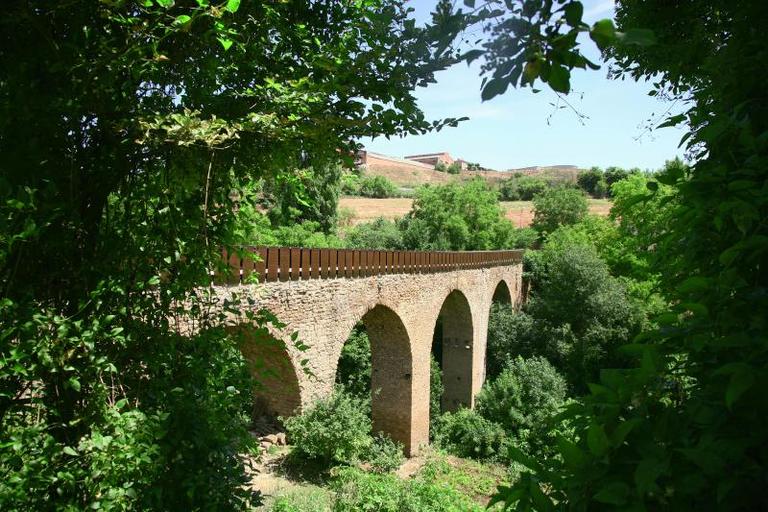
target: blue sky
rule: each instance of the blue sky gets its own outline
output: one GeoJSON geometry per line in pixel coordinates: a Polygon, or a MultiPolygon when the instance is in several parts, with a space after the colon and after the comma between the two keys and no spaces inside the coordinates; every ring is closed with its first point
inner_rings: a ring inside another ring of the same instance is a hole
{"type": "MultiPolygon", "coordinates": [[[[389,139],[381,137],[361,141],[369,150],[395,156],[443,151],[448,151],[454,156],[500,170],[537,165],[571,164],[583,167],[612,165],[653,169],[661,167],[665,160],[683,155],[677,146],[683,132],[679,127],[647,131],[648,119],[653,117],[659,123],[670,104],[647,95],[651,85],[628,80],[618,81],[607,79],[607,64],[597,71],[576,70],[571,77],[572,93],[566,98],[576,109],[588,118],[581,120],[569,109],[555,110],[551,104],[558,101],[557,95],[545,88],[536,95],[529,89],[508,89],[505,95],[486,102],[481,101],[479,68],[477,62],[470,67],[462,63],[436,75],[437,83],[415,92],[420,104],[428,119],[466,116],[471,119],[455,127],[424,135],[389,139]]],[[[613,0],[582,0],[585,8],[584,18],[588,23],[613,16],[613,0]]],[[[411,0],[417,20],[426,20],[436,0],[411,0]]],[[[599,53],[588,38],[583,46],[585,54],[595,62],[599,61],[599,53]]]]}

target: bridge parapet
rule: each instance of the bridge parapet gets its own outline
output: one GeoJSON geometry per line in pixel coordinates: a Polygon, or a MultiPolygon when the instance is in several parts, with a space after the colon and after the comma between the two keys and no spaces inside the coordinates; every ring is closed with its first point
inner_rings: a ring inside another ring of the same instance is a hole
{"type": "Polygon", "coordinates": [[[406,251],[304,248],[296,247],[249,247],[229,253],[223,250],[222,256],[231,269],[229,275],[218,275],[217,282],[221,284],[239,284],[245,282],[264,282],[365,277],[390,274],[422,274],[513,265],[522,263],[523,250],[474,251],[406,251]]]}

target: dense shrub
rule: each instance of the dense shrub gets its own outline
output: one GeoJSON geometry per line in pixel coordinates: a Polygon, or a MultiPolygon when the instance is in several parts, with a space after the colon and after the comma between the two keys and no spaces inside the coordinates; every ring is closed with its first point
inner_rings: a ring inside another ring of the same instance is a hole
{"type": "Polygon", "coordinates": [[[480,459],[491,459],[500,457],[506,437],[504,430],[500,425],[480,415],[475,411],[462,408],[455,412],[446,412],[439,419],[435,428],[435,443],[456,456],[480,459]]]}
{"type": "Polygon", "coordinates": [[[370,470],[376,473],[388,473],[398,469],[405,459],[402,445],[381,434],[377,434],[374,438],[368,451],[363,458],[370,465],[370,470]]]}
{"type": "Polygon", "coordinates": [[[534,198],[534,216],[532,227],[541,233],[550,233],[562,225],[574,224],[584,219],[588,212],[588,205],[586,199],[581,191],[568,188],[555,188],[544,192],[534,198]]]}
{"type": "Polygon", "coordinates": [[[355,196],[360,195],[360,175],[353,173],[342,173],[340,180],[340,190],[342,194],[355,196]]]}
{"type": "Polygon", "coordinates": [[[372,442],[371,433],[371,423],[368,403],[345,392],[338,388],[330,397],[317,401],[300,415],[282,419],[285,425],[289,440],[294,446],[298,454],[308,459],[312,459],[329,466],[335,464],[347,464],[357,461],[369,451],[372,442]]]}
{"type": "Polygon", "coordinates": [[[359,192],[361,196],[373,198],[383,198],[396,197],[398,194],[398,190],[395,184],[385,177],[383,176],[378,175],[374,176],[363,176],[360,181],[360,185],[359,192]]]}
{"type": "Polygon", "coordinates": [[[403,248],[402,234],[399,227],[396,222],[380,217],[370,222],[359,224],[347,230],[345,236],[344,241],[346,246],[352,248],[381,249],[398,250],[403,248]]]}
{"type": "Polygon", "coordinates": [[[477,411],[482,417],[502,425],[507,432],[514,436],[522,430],[541,431],[545,427],[547,420],[555,414],[565,401],[567,388],[566,381],[544,357],[535,357],[527,359],[517,357],[511,361],[509,365],[497,378],[486,383],[477,396],[477,411]]]}
{"type": "Polygon", "coordinates": [[[459,162],[454,162],[447,166],[446,170],[449,174],[453,174],[457,175],[460,174],[461,170],[461,166],[459,162]]]}
{"type": "Polygon", "coordinates": [[[473,503],[469,498],[446,486],[431,484],[420,479],[402,480],[396,476],[369,474],[353,468],[343,468],[338,473],[331,483],[337,494],[333,512],[357,512],[361,511],[384,512],[479,512],[484,508],[473,503]]]}

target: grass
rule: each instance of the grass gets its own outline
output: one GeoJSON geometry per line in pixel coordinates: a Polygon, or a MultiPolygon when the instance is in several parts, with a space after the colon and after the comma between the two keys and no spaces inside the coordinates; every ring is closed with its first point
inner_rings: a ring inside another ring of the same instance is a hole
{"type": "Polygon", "coordinates": [[[476,502],[482,505],[486,505],[498,486],[509,484],[511,475],[506,467],[496,464],[455,457],[439,451],[434,451],[428,455],[425,463],[416,476],[432,483],[446,485],[471,498],[476,502]]]}

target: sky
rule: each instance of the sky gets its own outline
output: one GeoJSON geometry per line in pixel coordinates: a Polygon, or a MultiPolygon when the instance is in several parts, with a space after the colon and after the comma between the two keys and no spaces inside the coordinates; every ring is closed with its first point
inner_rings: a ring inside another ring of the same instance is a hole
{"type": "MultiPolygon", "coordinates": [[[[460,64],[436,74],[437,83],[415,91],[418,102],[428,119],[466,116],[471,118],[455,127],[424,135],[388,139],[381,137],[360,141],[368,150],[393,156],[448,151],[453,157],[479,163],[485,167],[501,170],[540,165],[575,165],[582,168],[615,166],[648,170],[658,169],[668,160],[684,154],[677,146],[684,132],[679,128],[647,129],[651,118],[659,124],[670,105],[662,100],[648,96],[651,85],[630,80],[608,80],[606,63],[597,71],[573,70],[571,81],[572,92],[566,99],[586,118],[581,119],[569,109],[554,109],[559,97],[539,82],[540,93],[533,93],[530,88],[517,89],[509,88],[505,94],[486,102],[481,102],[479,65],[477,61],[470,67],[460,64]]],[[[582,0],[585,9],[584,20],[589,23],[613,16],[614,0],[582,0]]],[[[427,19],[436,0],[411,0],[417,21],[427,19]]],[[[600,62],[599,52],[587,38],[583,45],[583,53],[594,62],[600,62]]]]}

